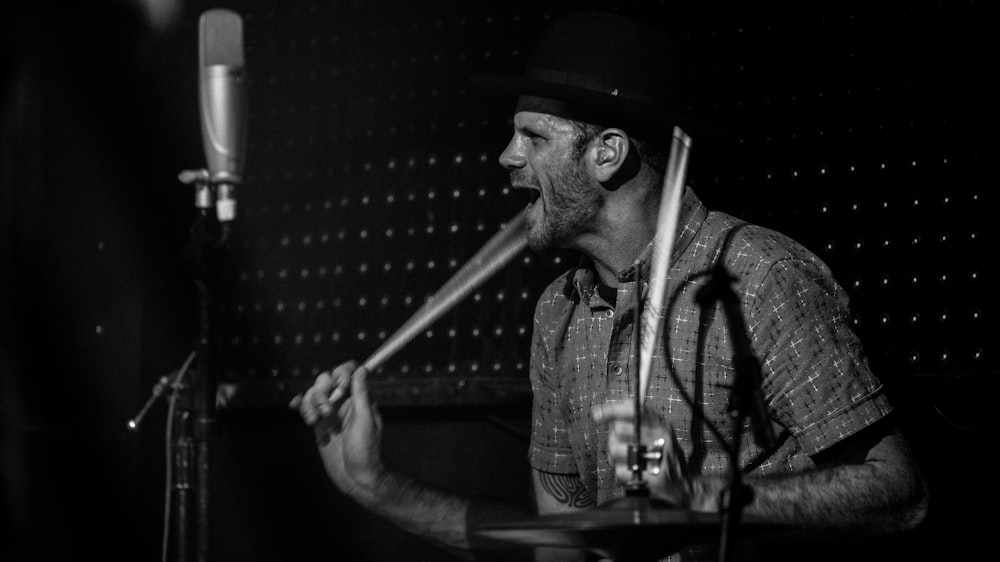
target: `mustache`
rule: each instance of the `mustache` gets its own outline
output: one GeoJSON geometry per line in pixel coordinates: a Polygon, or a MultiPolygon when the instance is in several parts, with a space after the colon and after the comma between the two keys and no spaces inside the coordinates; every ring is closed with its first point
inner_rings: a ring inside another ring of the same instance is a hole
{"type": "Polygon", "coordinates": [[[514,186],[523,186],[535,188],[540,190],[541,186],[537,177],[522,169],[518,169],[510,172],[510,183],[514,186]]]}

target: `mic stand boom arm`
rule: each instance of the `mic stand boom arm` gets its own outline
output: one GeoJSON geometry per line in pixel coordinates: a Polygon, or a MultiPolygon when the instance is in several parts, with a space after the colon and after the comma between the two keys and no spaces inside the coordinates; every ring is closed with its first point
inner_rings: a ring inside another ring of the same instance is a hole
{"type": "Polygon", "coordinates": [[[753,500],[753,491],[742,483],[739,456],[742,428],[746,418],[750,418],[755,441],[759,446],[768,449],[774,445],[775,438],[763,405],[760,388],[762,379],[759,362],[753,354],[740,308],[739,298],[731,286],[736,280],[719,261],[713,269],[706,284],[697,291],[696,300],[703,310],[709,310],[716,302],[720,302],[726,319],[729,336],[733,350],[734,380],[730,390],[729,413],[733,420],[733,435],[729,450],[730,461],[728,490],[722,494],[720,508],[722,513],[719,562],[728,562],[731,558],[731,540],[740,521],[743,508],[753,500]]]}

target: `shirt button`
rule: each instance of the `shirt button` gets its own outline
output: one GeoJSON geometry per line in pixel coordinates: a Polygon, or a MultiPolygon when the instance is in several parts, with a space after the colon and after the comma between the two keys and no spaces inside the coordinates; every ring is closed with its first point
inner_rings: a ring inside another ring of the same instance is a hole
{"type": "Polygon", "coordinates": [[[614,375],[619,377],[622,376],[623,372],[623,368],[619,365],[615,365],[613,369],[613,371],[614,375]]]}
{"type": "Polygon", "coordinates": [[[605,314],[606,318],[611,319],[609,318],[613,318],[614,314],[614,310],[610,309],[605,312],[605,314]]]}

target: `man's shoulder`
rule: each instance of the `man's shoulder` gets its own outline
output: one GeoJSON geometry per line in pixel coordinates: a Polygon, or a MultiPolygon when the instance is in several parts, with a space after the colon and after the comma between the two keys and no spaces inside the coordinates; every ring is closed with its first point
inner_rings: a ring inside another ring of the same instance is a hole
{"type": "Polygon", "coordinates": [[[808,248],[789,235],[770,228],[745,221],[722,212],[711,211],[706,221],[705,237],[713,240],[712,247],[717,249],[715,255],[723,253],[727,269],[732,273],[750,283],[761,282],[774,268],[790,269],[809,275],[831,276],[830,270],[823,260],[808,248]]]}

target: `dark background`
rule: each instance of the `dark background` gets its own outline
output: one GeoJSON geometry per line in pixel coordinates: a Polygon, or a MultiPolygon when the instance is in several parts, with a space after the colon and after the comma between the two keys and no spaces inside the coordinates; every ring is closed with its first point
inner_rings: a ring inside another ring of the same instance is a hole
{"type": "MultiPolygon", "coordinates": [[[[508,190],[496,158],[509,137],[511,100],[483,97],[468,81],[477,71],[517,72],[534,39],[563,3],[361,2],[13,2],[2,7],[0,170],[0,557],[5,560],[94,559],[146,560],[159,558],[163,503],[165,406],[158,402],[137,434],[124,430],[159,377],[181,366],[197,335],[197,296],[182,254],[194,216],[190,188],[177,182],[178,171],[204,166],[197,110],[197,20],[207,7],[228,7],[244,17],[250,112],[246,180],[239,193],[240,214],[227,247],[212,256],[221,399],[213,444],[211,552],[215,560],[282,560],[302,557],[377,560],[450,558],[349,504],[323,475],[309,433],[283,405],[321,368],[366,356],[526,201],[508,190]]],[[[689,180],[709,206],[789,234],[821,255],[851,295],[856,324],[874,367],[890,390],[931,485],[931,513],[919,533],[850,548],[850,559],[927,555],[961,560],[986,547],[997,497],[986,462],[997,436],[993,410],[997,373],[993,256],[995,190],[987,184],[986,130],[993,127],[983,2],[896,5],[854,2],[790,8],[711,2],[601,2],[600,6],[642,17],[672,30],[684,49],[686,109],[716,132],[695,137],[689,180]]],[[[534,300],[549,280],[576,261],[571,253],[525,254],[394,358],[373,379],[387,421],[384,456],[399,470],[445,489],[528,504],[526,433],[530,408],[525,364],[534,300]]]]}

